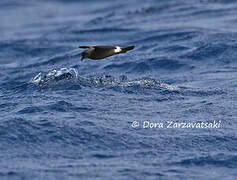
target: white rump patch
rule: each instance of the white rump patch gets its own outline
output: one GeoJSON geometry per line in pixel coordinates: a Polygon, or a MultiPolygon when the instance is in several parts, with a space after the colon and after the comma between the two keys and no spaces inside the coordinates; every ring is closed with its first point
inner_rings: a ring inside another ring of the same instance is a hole
{"type": "Polygon", "coordinates": [[[118,53],[122,51],[122,49],[118,46],[116,46],[116,48],[114,50],[115,53],[118,53]]]}

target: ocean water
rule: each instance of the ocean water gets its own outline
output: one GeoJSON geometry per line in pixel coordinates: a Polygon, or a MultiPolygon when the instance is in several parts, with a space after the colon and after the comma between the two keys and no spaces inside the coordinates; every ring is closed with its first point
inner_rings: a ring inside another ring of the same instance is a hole
{"type": "Polygon", "coordinates": [[[237,55],[237,2],[233,0],[116,0],[112,1],[98,0],[83,1],[69,0],[32,0],[26,1],[10,0],[0,0],[0,151],[0,179],[28,180],[37,179],[51,180],[65,179],[69,180],[86,179],[226,179],[236,179],[237,173],[237,55]],[[82,49],[77,46],[90,44],[101,45],[117,45],[121,46],[136,45],[135,49],[125,54],[110,57],[100,61],[80,61],[82,49]],[[203,122],[206,127],[200,127],[203,122]]]}

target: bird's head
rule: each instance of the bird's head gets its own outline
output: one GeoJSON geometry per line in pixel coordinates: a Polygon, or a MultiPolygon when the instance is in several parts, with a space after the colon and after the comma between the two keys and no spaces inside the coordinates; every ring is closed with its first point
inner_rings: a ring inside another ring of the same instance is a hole
{"type": "Polygon", "coordinates": [[[89,57],[90,54],[88,50],[84,51],[83,51],[81,55],[82,55],[81,60],[82,62],[85,58],[89,57]]]}

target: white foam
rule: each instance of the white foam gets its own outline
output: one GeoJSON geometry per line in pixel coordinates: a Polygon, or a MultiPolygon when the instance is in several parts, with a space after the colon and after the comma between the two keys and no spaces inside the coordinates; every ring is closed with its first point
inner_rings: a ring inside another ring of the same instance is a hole
{"type": "Polygon", "coordinates": [[[65,81],[73,79],[77,79],[78,77],[78,73],[76,69],[72,68],[62,68],[58,70],[54,69],[50,71],[46,74],[44,76],[41,72],[30,81],[35,84],[40,86],[45,85],[52,83],[56,80],[56,82],[58,81],[57,78],[60,78],[61,81],[65,80],[65,81]],[[66,75],[65,77],[63,76],[66,75]]]}

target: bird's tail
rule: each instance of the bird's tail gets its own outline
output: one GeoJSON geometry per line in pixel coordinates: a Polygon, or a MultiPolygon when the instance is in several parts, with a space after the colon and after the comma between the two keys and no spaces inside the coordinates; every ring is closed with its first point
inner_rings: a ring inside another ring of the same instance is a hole
{"type": "Polygon", "coordinates": [[[121,48],[122,49],[121,53],[126,53],[126,52],[131,50],[135,48],[135,46],[130,46],[121,48]]]}

